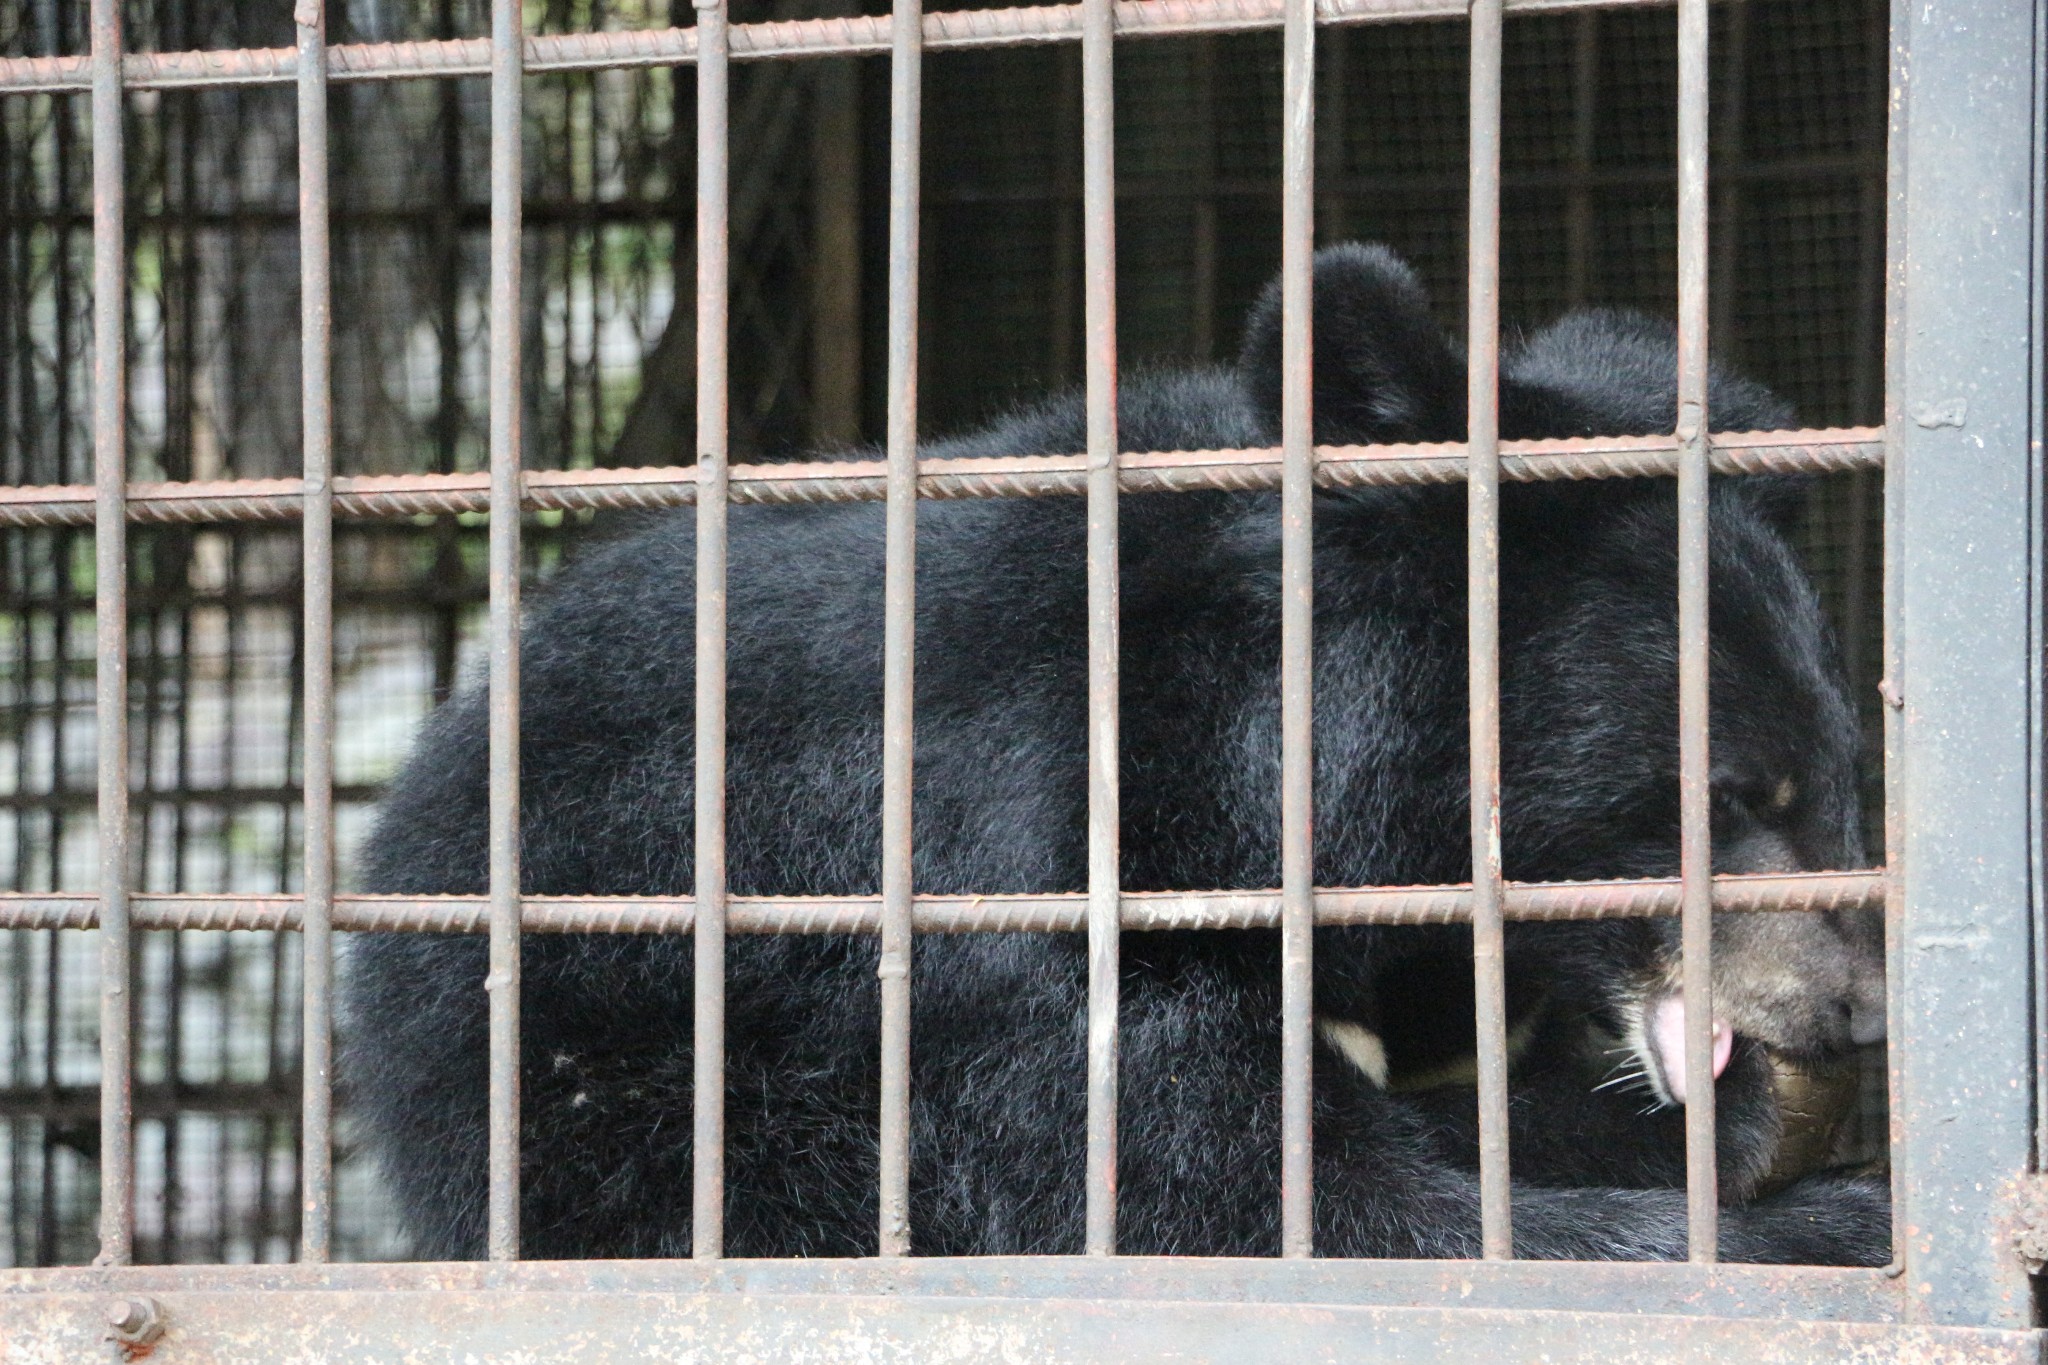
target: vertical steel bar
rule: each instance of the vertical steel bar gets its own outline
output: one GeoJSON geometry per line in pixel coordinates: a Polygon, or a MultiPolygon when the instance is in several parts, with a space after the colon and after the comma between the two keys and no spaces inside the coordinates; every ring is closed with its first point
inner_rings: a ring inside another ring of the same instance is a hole
{"type": "Polygon", "coordinates": [[[1285,0],[1283,40],[1282,341],[1282,639],[1281,644],[1282,1086],[1281,1196],[1283,1257],[1309,1257],[1313,1245],[1311,1091],[1313,902],[1312,761],[1312,536],[1313,480],[1311,311],[1313,262],[1314,0],[1285,0]]]}
{"type": "Polygon", "coordinates": [[[1089,711],[1089,991],[1087,1067],[1086,1250],[1096,1256],[1114,1252],[1116,1226],[1120,933],[1119,818],[1119,562],[1118,558],[1116,273],[1113,138],[1113,0],[1084,0],[1081,42],[1084,163],[1083,179],[1088,467],[1087,539],[1089,711]]]}
{"type": "Polygon", "coordinates": [[[880,1182],[879,1249],[884,1257],[909,1254],[909,1115],[912,840],[913,674],[917,475],[917,338],[922,29],[920,0],[896,0],[892,11],[887,454],[884,718],[883,727],[882,943],[878,968],[881,996],[880,1182]]]}
{"type": "Polygon", "coordinates": [[[489,1039],[488,1252],[492,1260],[516,1260],[519,1254],[520,972],[519,729],[519,670],[521,431],[521,243],[523,47],[520,0],[493,0],[491,50],[489,461],[489,865],[490,929],[487,987],[490,1004],[489,1039]]]}
{"type": "Polygon", "coordinates": [[[100,1077],[101,1202],[97,1264],[126,1264],[133,1251],[132,1016],[132,954],[129,916],[125,456],[125,318],[126,286],[121,10],[119,0],[91,0],[92,147],[93,152],[95,551],[97,797],[100,889],[100,1077]]]}
{"type": "Polygon", "coordinates": [[[2011,1227],[2033,1154],[2033,1087],[2025,1084],[2040,1037],[2032,1009],[2042,944],[2029,942],[2033,926],[2032,852],[2043,810],[2028,721],[2042,643],[2033,630],[2043,585],[2032,577],[2044,497],[2033,438],[2047,380],[2035,284],[2044,268],[2036,227],[2048,213],[2048,119],[2040,89],[2048,63],[2048,0],[1952,0],[1936,7],[1901,0],[1893,6],[1885,469],[1891,640],[1889,708],[1894,711],[1892,876],[1896,908],[1889,1057],[1893,1068],[1895,1209],[1909,1322],[2026,1328],[2038,1322],[2038,1287],[2013,1249],[2011,1227]]]}
{"type": "Polygon", "coordinates": [[[1717,1258],[1718,1175],[1716,1166],[1711,983],[1711,803],[1708,725],[1708,581],[1707,242],[1708,0],[1680,0],[1678,11],[1678,357],[1676,434],[1680,445],[1678,488],[1678,561],[1682,992],[1685,1011],[1686,1133],[1690,1260],[1708,1264],[1717,1258]]]}
{"type": "Polygon", "coordinates": [[[1500,814],[1499,583],[1499,486],[1498,403],[1500,272],[1501,0],[1475,0],[1470,15],[1470,152],[1468,221],[1468,644],[1470,728],[1470,801],[1482,1248],[1487,1260],[1512,1257],[1500,814]]]}
{"type": "Polygon", "coordinates": [[[301,1260],[323,1263],[329,1257],[332,1220],[332,900],[334,889],[333,810],[333,678],[332,435],[330,378],[331,311],[327,99],[323,0],[297,0],[299,217],[301,269],[302,419],[304,498],[302,542],[303,616],[302,886],[304,897],[302,952],[302,1055],[301,1260]]]}
{"type": "Polygon", "coordinates": [[[694,1003],[693,1256],[712,1260],[723,1254],[724,1161],[726,862],[726,643],[728,479],[728,65],[726,0],[699,0],[697,83],[698,182],[696,232],[697,373],[696,378],[697,474],[694,896],[696,902],[694,1003]]]}

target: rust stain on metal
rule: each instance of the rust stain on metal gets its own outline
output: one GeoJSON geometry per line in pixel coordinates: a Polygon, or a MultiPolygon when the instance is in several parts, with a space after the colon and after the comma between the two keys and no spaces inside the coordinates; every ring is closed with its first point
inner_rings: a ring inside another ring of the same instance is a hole
{"type": "Polygon", "coordinates": [[[2040,1274],[2048,1265],[2048,1177],[2036,1172],[2016,1177],[2003,1192],[2003,1213],[1988,1231],[1995,1240],[2009,1245],[2031,1274],[2040,1274]]]}

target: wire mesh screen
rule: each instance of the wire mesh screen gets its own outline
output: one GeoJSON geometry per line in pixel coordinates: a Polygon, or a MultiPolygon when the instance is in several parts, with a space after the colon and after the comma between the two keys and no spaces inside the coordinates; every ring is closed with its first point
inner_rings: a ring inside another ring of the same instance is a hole
{"type": "MultiPolygon", "coordinates": [[[[1886,13],[1880,0],[1731,0],[1714,10],[1713,331],[1717,352],[1791,397],[1810,426],[1876,422],[1880,408],[1886,13]]],[[[688,463],[691,421],[692,74],[658,67],[528,79],[524,296],[526,462],[533,469],[688,463]]],[[[140,481],[293,475],[300,458],[294,111],[289,87],[130,93],[130,468],[140,481]]],[[[263,892],[297,888],[300,566],[295,528],[166,526],[131,531],[130,619],[137,890],[263,892]]],[[[335,459],[339,473],[470,471],[486,465],[487,83],[443,79],[341,84],[332,89],[335,459]]],[[[732,445],[735,459],[765,459],[879,436],[884,422],[887,67],[875,59],[743,64],[732,71],[732,445]]],[[[1080,54],[1043,47],[933,53],[926,76],[922,427],[943,433],[1082,374],[1080,54]]],[[[284,934],[183,931],[141,935],[137,992],[138,1261],[287,1260],[297,1237],[297,950],[284,934]]],[[[1571,306],[1615,304],[1672,312],[1676,245],[1673,17],[1665,11],[1519,17],[1506,28],[1503,313],[1536,324],[1571,306]]],[[[1279,261],[1280,37],[1262,33],[1118,45],[1119,344],[1128,362],[1228,359],[1240,317],[1279,261]]],[[[86,95],[26,95],[0,105],[0,483],[89,483],[90,157],[86,95]]],[[[1456,24],[1327,29],[1319,62],[1318,236],[1388,240],[1423,272],[1448,327],[1463,321],[1467,32],[1456,24]]],[[[0,530],[0,884],[15,890],[91,890],[95,880],[92,533],[60,527],[0,530]]],[[[480,516],[336,528],[337,829],[343,874],[417,721],[466,673],[486,598],[480,516]]],[[[0,1264],[89,1260],[96,1203],[96,949],[88,931],[7,932],[0,955],[0,1264]]],[[[1876,477],[1859,473],[1815,487],[1805,543],[1874,733],[1879,611],[1876,477]]],[[[292,16],[277,4],[139,0],[128,8],[132,50],[289,46],[292,16]]],[[[480,6],[448,0],[352,0],[329,13],[333,42],[474,36],[485,30],[480,6]]],[[[354,1157],[343,1125],[336,1206],[336,1259],[402,1255],[373,1171],[354,1157]]],[[[561,32],[688,23],[662,0],[550,0],[528,6],[528,29],[561,32]]],[[[35,56],[84,50],[82,7],[28,0],[0,10],[0,53],[35,56]]],[[[540,579],[593,520],[539,512],[525,539],[529,573],[540,579]]],[[[821,4],[752,0],[735,20],[835,13],[821,4]]]]}

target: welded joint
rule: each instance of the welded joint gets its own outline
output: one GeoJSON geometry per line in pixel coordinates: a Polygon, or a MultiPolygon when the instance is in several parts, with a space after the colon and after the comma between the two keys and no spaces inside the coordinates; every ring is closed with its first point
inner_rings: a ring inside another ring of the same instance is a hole
{"type": "Polygon", "coordinates": [[[106,1319],[109,1329],[108,1339],[120,1345],[129,1359],[137,1358],[162,1337],[166,1326],[161,1308],[155,1299],[147,1296],[133,1296],[113,1299],[106,1310],[106,1319]]]}
{"type": "Polygon", "coordinates": [[[1681,446],[1691,448],[1703,442],[1707,435],[1707,422],[1703,403],[1689,399],[1680,405],[1675,435],[1681,446]]]}
{"type": "Polygon", "coordinates": [[[1913,405],[1909,413],[1915,424],[1924,429],[1961,428],[1966,425],[1968,414],[1968,398],[1957,396],[1938,402],[1924,402],[1913,405]]]}
{"type": "Polygon", "coordinates": [[[296,0],[293,11],[294,24],[301,28],[317,29],[323,26],[324,12],[324,0],[296,0]]]}

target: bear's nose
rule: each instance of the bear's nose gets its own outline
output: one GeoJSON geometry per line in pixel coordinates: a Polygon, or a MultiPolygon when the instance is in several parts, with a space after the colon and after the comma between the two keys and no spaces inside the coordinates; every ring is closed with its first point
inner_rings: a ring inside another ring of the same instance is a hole
{"type": "Polygon", "coordinates": [[[1887,1035],[1887,1020],[1884,1002],[1881,998],[1875,1001],[1862,1000],[1853,1005],[1850,1012],[1850,1035],[1853,1042],[1861,1047],[1883,1041],[1887,1035]]]}

